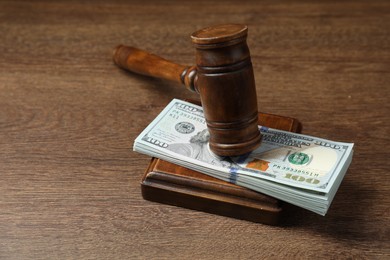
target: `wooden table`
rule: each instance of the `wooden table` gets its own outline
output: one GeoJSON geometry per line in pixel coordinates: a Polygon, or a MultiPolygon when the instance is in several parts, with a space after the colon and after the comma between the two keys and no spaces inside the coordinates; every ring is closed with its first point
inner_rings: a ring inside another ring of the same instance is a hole
{"type": "Polygon", "coordinates": [[[390,250],[389,98],[390,94],[390,1],[159,1],[0,1],[0,259],[284,259],[390,259],[390,250]],[[194,49],[188,36],[194,31],[210,25],[233,22],[249,25],[249,42],[257,87],[259,109],[264,112],[299,118],[303,126],[303,133],[355,144],[354,160],[327,215],[323,217],[297,207],[287,206],[280,226],[268,226],[151,202],[143,200],[140,191],[140,179],[151,158],[132,152],[133,140],[172,98],[197,98],[184,88],[168,82],[127,73],[117,68],[111,58],[113,48],[120,43],[137,46],[183,64],[194,64],[194,49]]]}

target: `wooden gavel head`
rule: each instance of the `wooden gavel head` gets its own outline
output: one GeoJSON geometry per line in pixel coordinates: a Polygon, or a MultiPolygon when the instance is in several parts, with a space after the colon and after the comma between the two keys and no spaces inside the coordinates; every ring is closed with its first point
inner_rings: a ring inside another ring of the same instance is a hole
{"type": "Polygon", "coordinates": [[[184,84],[187,88],[200,94],[201,101],[210,135],[209,143],[211,151],[220,156],[238,156],[253,151],[261,143],[261,136],[258,127],[258,114],[256,90],[249,50],[246,42],[248,27],[243,25],[229,24],[205,28],[195,32],[190,36],[196,49],[196,66],[189,67],[176,64],[132,47],[118,46],[114,52],[114,62],[119,66],[125,69],[142,74],[172,80],[184,84]]]}

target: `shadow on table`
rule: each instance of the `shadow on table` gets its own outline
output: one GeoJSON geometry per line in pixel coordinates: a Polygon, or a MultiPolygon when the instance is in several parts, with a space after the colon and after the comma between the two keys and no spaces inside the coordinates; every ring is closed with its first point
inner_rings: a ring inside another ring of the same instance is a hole
{"type": "Polygon", "coordinates": [[[324,235],[328,235],[336,238],[352,240],[362,240],[373,239],[373,234],[387,231],[381,231],[380,222],[382,218],[375,218],[372,211],[378,191],[373,190],[363,189],[355,183],[342,183],[341,187],[336,195],[330,208],[326,216],[322,216],[304,209],[289,204],[285,204],[283,209],[284,211],[280,223],[281,227],[304,230],[308,232],[313,232],[324,235]]]}

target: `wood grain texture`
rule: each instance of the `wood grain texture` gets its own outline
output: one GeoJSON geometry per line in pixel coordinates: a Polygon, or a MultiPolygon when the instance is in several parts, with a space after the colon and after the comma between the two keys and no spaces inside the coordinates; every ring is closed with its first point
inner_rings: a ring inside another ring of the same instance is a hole
{"type": "Polygon", "coordinates": [[[110,1],[0,1],[0,259],[304,259],[388,259],[390,255],[389,140],[390,52],[390,3],[385,1],[110,1]],[[142,174],[150,158],[131,151],[133,140],[172,98],[197,98],[184,88],[167,82],[135,75],[121,71],[111,62],[112,48],[119,44],[137,46],[181,64],[194,64],[194,53],[189,36],[195,30],[220,23],[243,23],[249,26],[248,41],[255,73],[259,111],[292,117],[301,120],[304,133],[331,139],[355,143],[354,159],[327,215],[323,217],[292,206],[280,227],[267,226],[150,202],[142,199],[139,185],[142,174]]]}

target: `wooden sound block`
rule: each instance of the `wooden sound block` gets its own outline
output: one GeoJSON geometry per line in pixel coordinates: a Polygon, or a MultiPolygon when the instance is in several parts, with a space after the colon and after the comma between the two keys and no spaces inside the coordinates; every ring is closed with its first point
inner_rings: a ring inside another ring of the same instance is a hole
{"type": "MultiPolygon", "coordinates": [[[[274,225],[278,223],[282,210],[280,201],[272,197],[209,176],[153,157],[142,179],[141,184],[142,195],[144,199],[162,203],[206,212],[265,224],[274,225]]],[[[259,113],[259,123],[260,125],[287,131],[296,132],[300,132],[301,128],[300,124],[296,119],[269,114],[259,113]]]]}

